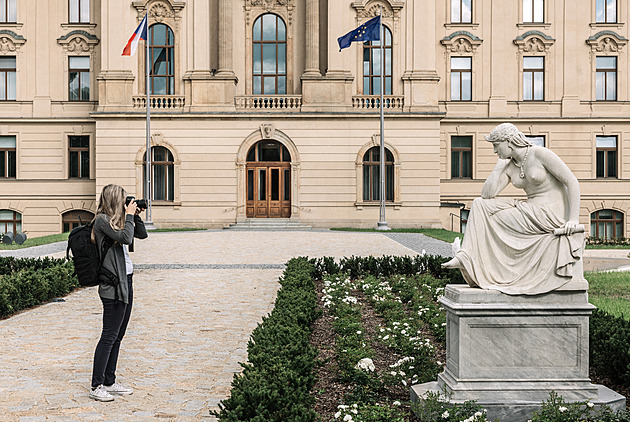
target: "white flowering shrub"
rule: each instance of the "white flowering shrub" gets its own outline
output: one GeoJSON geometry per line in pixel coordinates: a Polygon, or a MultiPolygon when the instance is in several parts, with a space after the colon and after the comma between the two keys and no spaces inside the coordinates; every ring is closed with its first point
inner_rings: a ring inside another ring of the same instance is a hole
{"type": "Polygon", "coordinates": [[[565,402],[563,398],[555,392],[551,392],[550,397],[547,401],[543,402],[542,408],[534,413],[530,422],[630,422],[630,412],[625,410],[614,412],[607,406],[596,408],[594,404],[588,401],[570,402],[565,402]]]}

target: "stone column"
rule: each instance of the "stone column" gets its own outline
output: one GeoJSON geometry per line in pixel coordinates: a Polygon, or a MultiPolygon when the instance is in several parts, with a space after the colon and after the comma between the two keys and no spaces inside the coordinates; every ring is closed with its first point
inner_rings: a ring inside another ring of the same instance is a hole
{"type": "Polygon", "coordinates": [[[306,0],[306,32],[305,36],[306,58],[305,69],[304,76],[321,76],[319,68],[319,0],[306,0]]]}
{"type": "Polygon", "coordinates": [[[233,66],[233,53],[232,44],[233,40],[232,33],[233,28],[232,23],[233,18],[232,13],[232,0],[219,0],[219,32],[218,36],[219,46],[219,65],[218,74],[222,76],[230,76],[234,75],[233,66]]]}

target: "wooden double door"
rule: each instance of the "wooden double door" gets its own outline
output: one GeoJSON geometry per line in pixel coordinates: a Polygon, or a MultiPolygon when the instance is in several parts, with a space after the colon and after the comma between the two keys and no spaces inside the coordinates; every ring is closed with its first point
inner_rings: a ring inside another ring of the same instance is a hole
{"type": "Polygon", "coordinates": [[[247,175],[246,179],[247,187],[246,216],[249,218],[287,218],[291,216],[291,171],[289,162],[248,162],[246,168],[247,175]]]}

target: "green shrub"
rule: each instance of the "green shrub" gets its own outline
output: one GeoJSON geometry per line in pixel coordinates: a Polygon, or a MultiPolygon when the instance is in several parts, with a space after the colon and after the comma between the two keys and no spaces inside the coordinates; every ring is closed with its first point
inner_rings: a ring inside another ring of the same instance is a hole
{"type": "Polygon", "coordinates": [[[280,280],[281,288],[278,293],[273,311],[255,328],[248,345],[248,363],[242,364],[243,373],[235,375],[230,397],[219,404],[219,410],[211,413],[223,421],[242,421],[265,422],[283,421],[310,422],[315,420],[316,414],[312,409],[314,401],[310,391],[315,382],[314,368],[317,352],[310,344],[311,325],[320,315],[316,305],[316,294],[312,276],[313,266],[304,258],[297,258],[289,261],[283,275],[280,280]]]}
{"type": "Polygon", "coordinates": [[[535,412],[532,417],[531,422],[630,422],[630,413],[625,410],[614,412],[608,407],[604,406],[596,410],[594,405],[587,401],[583,401],[567,403],[564,399],[555,392],[551,391],[549,400],[544,401],[541,409],[535,412]]]}
{"type": "Polygon", "coordinates": [[[599,310],[595,310],[591,316],[590,321],[590,363],[600,374],[609,378],[613,383],[619,383],[630,386],[630,322],[621,317],[614,316],[604,311],[599,310]]]}
{"type": "Polygon", "coordinates": [[[0,317],[5,317],[24,309],[35,306],[59,296],[64,296],[76,288],[78,283],[73,273],[73,264],[65,259],[54,259],[50,258],[36,259],[17,259],[10,257],[0,258],[0,317]]]}

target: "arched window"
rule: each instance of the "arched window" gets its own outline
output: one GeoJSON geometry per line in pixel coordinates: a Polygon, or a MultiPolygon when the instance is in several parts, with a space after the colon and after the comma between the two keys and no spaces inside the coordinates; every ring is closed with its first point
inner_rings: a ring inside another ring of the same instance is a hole
{"type": "MultiPolygon", "coordinates": [[[[364,155],[363,160],[363,201],[380,201],[380,146],[370,148],[364,155]]],[[[387,149],[385,149],[385,187],[386,195],[385,200],[393,203],[394,195],[394,161],[392,153],[387,149]]]]}
{"type": "Polygon", "coordinates": [[[173,32],[166,24],[154,24],[149,28],[150,52],[150,61],[151,65],[150,74],[150,93],[154,95],[174,95],[174,37],[173,32]]]}
{"type": "Polygon", "coordinates": [[[591,213],[591,236],[606,239],[621,237],[623,237],[623,213],[609,209],[604,209],[591,213]]]}
{"type": "Polygon", "coordinates": [[[80,225],[84,225],[89,222],[94,218],[94,214],[90,212],[82,210],[73,210],[71,211],[65,212],[62,216],[63,232],[70,232],[74,228],[80,225]]]}
{"type": "Polygon", "coordinates": [[[265,14],[256,19],[253,26],[253,94],[257,95],[262,94],[270,95],[279,94],[286,94],[287,77],[286,48],[286,26],[283,20],[278,16],[274,14],[265,14]]]}
{"type": "MultiPolygon", "coordinates": [[[[160,146],[155,146],[151,148],[151,164],[152,172],[153,200],[158,201],[174,201],[174,158],[172,153],[166,147],[160,146]]],[[[142,186],[146,186],[146,173],[145,176],[145,182],[142,186]]],[[[146,162],[142,169],[146,169],[146,162]]]]}
{"type": "MultiPolygon", "coordinates": [[[[363,95],[380,95],[381,56],[380,45],[380,41],[365,41],[363,48],[363,95]]],[[[392,35],[390,30],[385,26],[383,26],[385,36],[384,51],[385,58],[384,67],[385,83],[384,95],[392,95],[392,35]]]]}
{"type": "Polygon", "coordinates": [[[4,234],[11,231],[14,235],[18,233],[22,232],[22,214],[18,212],[11,210],[5,209],[0,211],[0,234],[4,234]]]}

